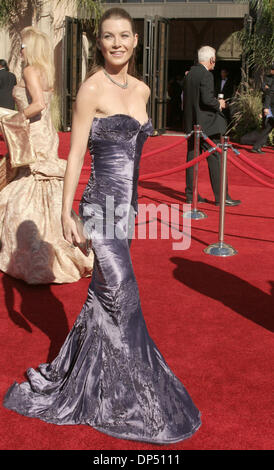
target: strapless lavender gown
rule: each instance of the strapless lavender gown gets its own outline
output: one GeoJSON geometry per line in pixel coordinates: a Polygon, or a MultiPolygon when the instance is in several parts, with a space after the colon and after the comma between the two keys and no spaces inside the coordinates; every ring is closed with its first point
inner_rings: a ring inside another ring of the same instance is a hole
{"type": "Polygon", "coordinates": [[[129,115],[117,114],[109,117],[94,119],[89,139],[90,152],[93,156],[92,172],[80,204],[80,212],[92,239],[95,263],[87,298],[82,310],[58,355],[52,363],[39,365],[38,370],[28,369],[28,382],[13,384],[6,394],[4,405],[18,413],[60,425],[88,424],[98,430],[115,437],[159,444],[170,444],[190,437],[201,426],[200,414],[185,388],[170,369],[148,333],[141,309],[138,290],[130,255],[130,239],[137,207],[137,185],[141,152],[144,142],[153,131],[150,121],[142,125],[129,115]],[[114,200],[115,213],[109,210],[114,200]]]}

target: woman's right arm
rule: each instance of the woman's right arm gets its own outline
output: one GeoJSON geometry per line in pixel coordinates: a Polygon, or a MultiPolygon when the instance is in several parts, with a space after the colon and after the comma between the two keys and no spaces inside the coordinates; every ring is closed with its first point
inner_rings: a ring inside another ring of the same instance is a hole
{"type": "Polygon", "coordinates": [[[23,113],[27,119],[29,119],[35,116],[41,112],[45,107],[45,103],[39,74],[37,70],[34,66],[27,66],[23,72],[23,76],[26,87],[29,93],[31,98],[31,102],[23,111],[23,113]]]}
{"type": "Polygon", "coordinates": [[[73,117],[71,137],[71,144],[64,180],[63,194],[62,211],[62,219],[63,233],[65,238],[68,242],[73,243],[73,237],[78,244],[80,240],[77,232],[75,223],[71,217],[71,211],[75,193],[78,183],[87,147],[89,134],[93,119],[97,109],[97,102],[98,92],[96,84],[91,80],[83,83],[77,95],[73,117]]]}

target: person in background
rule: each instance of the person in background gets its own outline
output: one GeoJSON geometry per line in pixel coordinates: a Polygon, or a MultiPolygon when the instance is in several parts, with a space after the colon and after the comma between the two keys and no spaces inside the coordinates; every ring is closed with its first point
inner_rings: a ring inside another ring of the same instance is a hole
{"type": "Polygon", "coordinates": [[[88,257],[77,247],[72,246],[63,237],[61,214],[63,184],[67,161],[58,157],[59,138],[51,117],[51,101],[54,90],[55,74],[52,49],[48,36],[36,28],[26,27],[21,33],[22,43],[20,52],[23,65],[23,73],[18,85],[14,86],[13,93],[18,111],[15,115],[17,119],[17,125],[5,123],[5,135],[8,131],[14,134],[9,147],[9,154],[20,155],[30,141],[36,160],[27,165],[19,166],[16,178],[0,191],[0,236],[2,244],[0,255],[0,270],[15,278],[24,280],[28,284],[68,283],[77,281],[83,277],[90,277],[93,266],[93,253],[88,257]],[[17,139],[21,127],[29,130],[24,139],[17,139]]]}
{"type": "Polygon", "coordinates": [[[182,81],[182,85],[181,100],[181,109],[183,112],[183,92],[184,80],[187,75],[189,71],[190,70],[186,70],[184,75],[184,79],[182,81]]]}
{"type": "Polygon", "coordinates": [[[271,69],[270,73],[264,79],[262,87],[263,95],[263,129],[260,133],[251,151],[252,153],[263,154],[262,147],[266,145],[268,136],[274,127],[274,61],[271,65],[271,69]]]}
{"type": "Polygon", "coordinates": [[[15,102],[12,93],[14,87],[17,83],[15,75],[11,72],[9,70],[7,63],[4,59],[0,59],[0,107],[6,108],[14,110],[15,108],[15,102]]]}
{"type": "Polygon", "coordinates": [[[168,94],[170,99],[168,105],[168,126],[174,129],[180,128],[181,118],[181,96],[182,88],[179,82],[180,80],[180,76],[176,76],[169,81],[168,88],[168,94]]]}
{"type": "Polygon", "coordinates": [[[220,76],[216,79],[215,84],[215,95],[218,99],[218,95],[222,94],[224,99],[226,103],[226,107],[222,109],[222,113],[223,113],[227,121],[228,125],[230,124],[231,120],[231,116],[230,109],[229,105],[234,94],[235,86],[234,82],[227,68],[222,68],[220,71],[220,76]]]}
{"type": "MultiPolygon", "coordinates": [[[[207,136],[211,137],[214,142],[219,143],[221,135],[226,132],[227,123],[221,111],[227,106],[224,99],[217,99],[214,95],[214,80],[211,71],[214,70],[216,59],[216,50],[209,46],[204,46],[198,50],[198,64],[193,66],[185,77],[184,84],[184,99],[183,130],[188,134],[193,131],[194,125],[200,125],[207,136]]],[[[210,180],[215,199],[215,205],[220,205],[220,156],[218,152],[213,152],[207,158],[210,180]]],[[[187,203],[192,203],[193,195],[193,167],[186,169],[186,199],[187,203]]],[[[194,157],[194,136],[192,135],[188,140],[188,145],[187,162],[191,161],[194,157]]],[[[241,200],[232,200],[227,191],[225,204],[229,206],[235,206],[240,204],[241,200]]],[[[201,146],[203,150],[208,150],[209,145],[201,139],[201,146]]],[[[207,202],[207,200],[198,195],[198,202],[207,202]]]]}
{"type": "Polygon", "coordinates": [[[224,96],[224,100],[226,100],[231,99],[234,93],[234,82],[229,73],[228,69],[224,68],[223,67],[220,71],[220,76],[216,79],[215,84],[215,94],[217,98],[218,94],[223,94],[224,96]]]}

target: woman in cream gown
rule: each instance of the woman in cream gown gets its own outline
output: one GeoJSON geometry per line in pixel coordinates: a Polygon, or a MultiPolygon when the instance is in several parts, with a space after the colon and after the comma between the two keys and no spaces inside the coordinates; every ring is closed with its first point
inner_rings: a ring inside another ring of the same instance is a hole
{"type": "MultiPolygon", "coordinates": [[[[13,92],[20,118],[29,120],[29,138],[36,156],[36,161],[27,165],[19,167],[16,178],[5,187],[0,193],[0,270],[14,277],[21,279],[30,284],[61,283],[69,283],[91,275],[93,264],[93,253],[86,257],[79,248],[72,245],[64,239],[61,222],[61,217],[63,182],[66,166],[66,161],[58,158],[58,151],[59,139],[51,118],[50,106],[53,92],[47,88],[46,78],[40,68],[27,62],[27,54],[33,45],[41,41],[45,51],[48,44],[48,36],[30,27],[24,29],[22,33],[23,42],[22,49],[23,60],[28,63],[23,73],[24,80],[14,87],[13,92]]],[[[18,146],[18,140],[15,135],[13,146],[18,146]]],[[[14,151],[18,153],[18,148],[9,148],[10,153],[14,151]]],[[[20,145],[24,145],[21,140],[20,145]]]]}

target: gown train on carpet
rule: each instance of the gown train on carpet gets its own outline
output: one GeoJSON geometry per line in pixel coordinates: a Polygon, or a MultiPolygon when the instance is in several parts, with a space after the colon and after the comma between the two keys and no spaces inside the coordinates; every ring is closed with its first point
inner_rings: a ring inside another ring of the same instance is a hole
{"type": "Polygon", "coordinates": [[[131,234],[134,227],[134,219],[137,209],[137,187],[141,150],[146,139],[152,132],[151,121],[141,124],[129,115],[118,114],[104,118],[94,118],[90,136],[90,152],[93,156],[91,176],[80,203],[80,212],[93,245],[94,257],[94,268],[86,302],[58,355],[52,363],[40,365],[37,370],[28,369],[28,382],[13,384],[7,393],[4,402],[5,406],[26,416],[39,418],[47,422],[58,424],[88,424],[98,430],[115,437],[159,444],[167,444],[185,439],[193,435],[201,425],[200,414],[184,386],[170,369],[148,333],[141,309],[139,294],[130,255],[131,234]],[[114,213],[108,209],[114,206],[114,213]]]}

